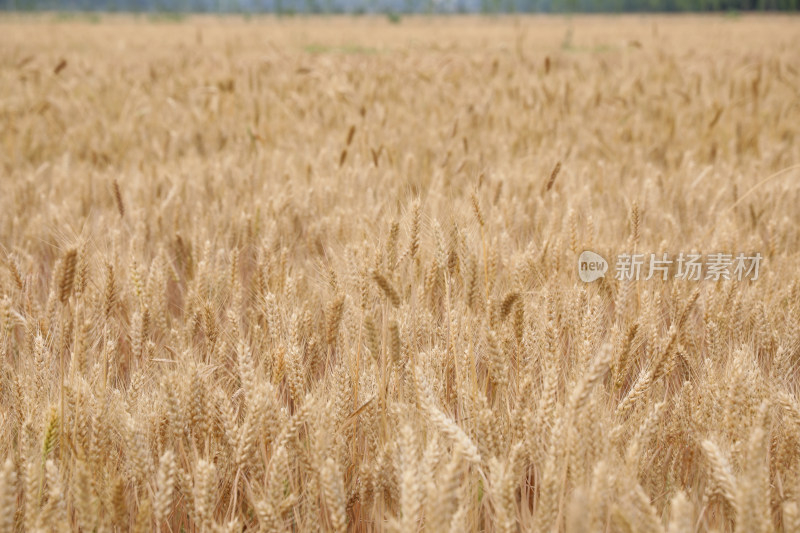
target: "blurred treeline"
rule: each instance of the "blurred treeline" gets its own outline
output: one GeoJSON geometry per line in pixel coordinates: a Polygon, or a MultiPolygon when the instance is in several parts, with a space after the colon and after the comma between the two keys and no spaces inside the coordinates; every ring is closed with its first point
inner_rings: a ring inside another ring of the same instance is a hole
{"type": "Polygon", "coordinates": [[[696,12],[721,11],[735,17],[740,11],[797,11],[800,0],[0,0],[0,11],[55,11],[66,15],[78,12],[116,12],[147,13],[177,17],[191,13],[241,13],[246,16],[261,13],[269,13],[287,16],[298,14],[363,14],[386,13],[393,22],[401,22],[400,14],[423,13],[610,13],[637,12],[696,12]]]}

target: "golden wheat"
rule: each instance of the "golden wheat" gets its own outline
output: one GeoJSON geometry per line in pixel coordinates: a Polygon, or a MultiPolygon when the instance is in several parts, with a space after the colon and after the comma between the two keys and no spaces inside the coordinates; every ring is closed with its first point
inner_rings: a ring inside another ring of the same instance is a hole
{"type": "Polygon", "coordinates": [[[397,27],[373,18],[219,19],[199,17],[159,25],[119,15],[88,21],[5,15],[0,19],[0,321],[0,531],[604,531],[797,531],[800,526],[800,275],[800,186],[800,33],[790,17],[407,18],[397,27]],[[618,254],[762,253],[758,280],[617,279],[613,266],[595,283],[579,281],[577,256],[586,249],[613,260],[618,254]]]}

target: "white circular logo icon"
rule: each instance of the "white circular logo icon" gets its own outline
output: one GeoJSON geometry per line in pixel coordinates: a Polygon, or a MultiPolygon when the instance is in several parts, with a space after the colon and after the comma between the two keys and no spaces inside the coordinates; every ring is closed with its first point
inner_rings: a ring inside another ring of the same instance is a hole
{"type": "Polygon", "coordinates": [[[596,280],[604,276],[608,269],[608,263],[603,257],[596,253],[591,251],[583,251],[578,258],[578,273],[581,280],[588,283],[596,280]]]}

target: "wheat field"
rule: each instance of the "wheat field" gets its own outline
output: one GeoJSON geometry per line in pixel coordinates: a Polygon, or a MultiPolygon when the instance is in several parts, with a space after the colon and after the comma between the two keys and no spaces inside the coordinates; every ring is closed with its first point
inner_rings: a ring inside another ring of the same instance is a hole
{"type": "Polygon", "coordinates": [[[405,17],[398,25],[382,18],[190,18],[182,21],[109,16],[100,19],[3,15],[0,26],[0,531],[129,531],[587,532],[800,531],[800,34],[797,17],[405,17]],[[592,284],[579,280],[578,255],[588,249],[613,262],[619,254],[756,253],[763,257],[757,279],[680,279],[673,274],[627,281],[610,271],[592,284]]]}

